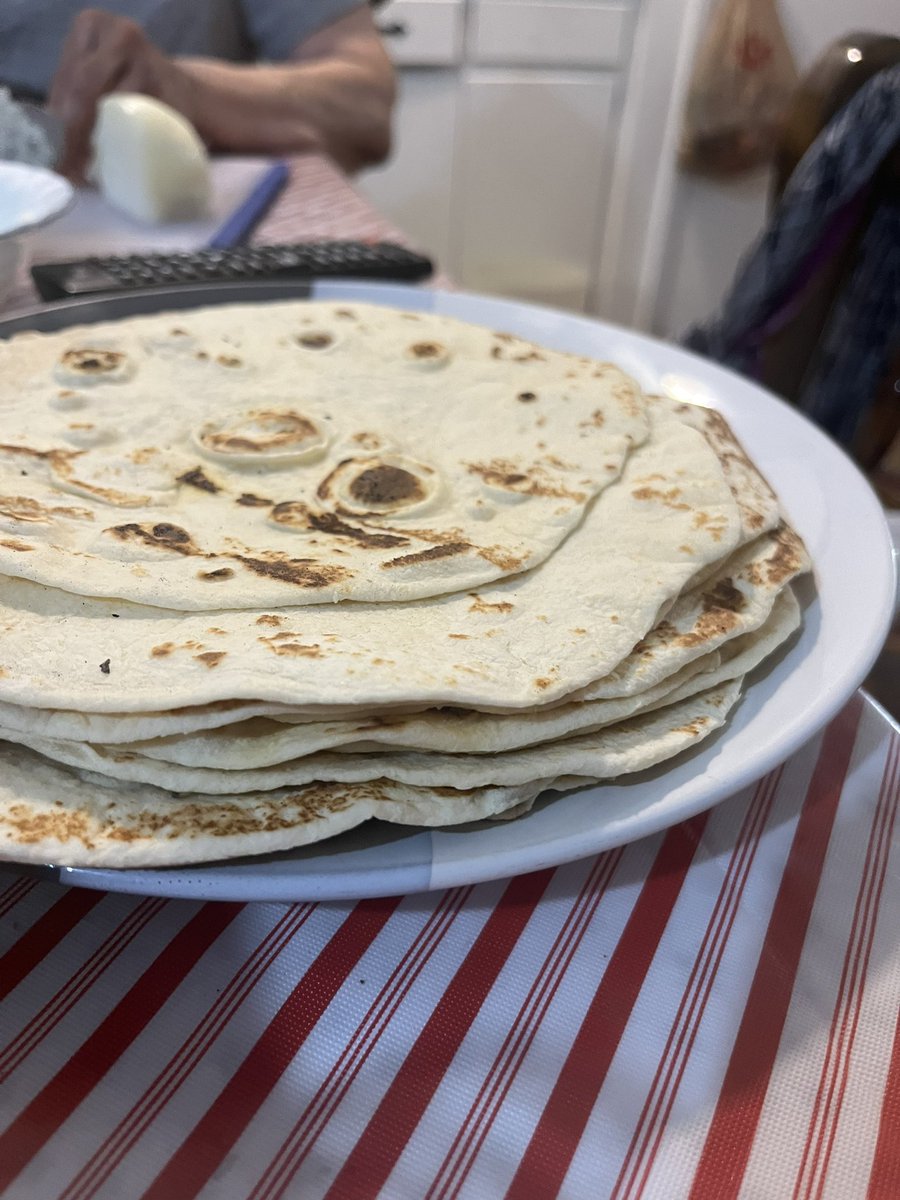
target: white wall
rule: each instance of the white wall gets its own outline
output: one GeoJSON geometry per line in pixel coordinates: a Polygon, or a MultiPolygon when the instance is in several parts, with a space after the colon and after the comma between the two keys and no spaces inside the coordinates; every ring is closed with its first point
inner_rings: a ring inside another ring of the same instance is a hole
{"type": "MultiPolygon", "coordinates": [[[[674,191],[668,241],[652,323],[654,332],[676,338],[687,326],[714,313],[734,274],[738,262],[764,225],[769,181],[768,172],[760,172],[736,182],[716,183],[679,174],[674,191]]],[[[900,2],[896,0],[779,0],[779,10],[789,43],[801,72],[807,69],[831,42],[849,32],[883,32],[900,36],[900,2]]]]}

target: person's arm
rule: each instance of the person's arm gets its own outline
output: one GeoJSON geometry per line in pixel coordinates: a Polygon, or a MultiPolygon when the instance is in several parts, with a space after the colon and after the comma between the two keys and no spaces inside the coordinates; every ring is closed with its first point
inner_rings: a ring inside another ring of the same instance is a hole
{"type": "Polygon", "coordinates": [[[288,62],[272,65],[233,65],[210,59],[170,58],[153,45],[136,23],[101,10],[84,10],[72,23],[51,88],[48,105],[66,121],[67,138],[62,171],[78,175],[85,167],[98,99],[109,91],[135,91],[157,97],[185,114],[212,149],[246,152],[284,153],[323,149],[348,171],[382,160],[389,151],[394,75],[367,7],[361,7],[323,28],[300,44],[288,62]]]}

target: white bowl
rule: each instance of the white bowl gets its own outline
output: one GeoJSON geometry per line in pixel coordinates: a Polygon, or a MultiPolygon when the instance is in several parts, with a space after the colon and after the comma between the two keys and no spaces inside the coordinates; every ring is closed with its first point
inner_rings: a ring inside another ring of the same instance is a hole
{"type": "Polygon", "coordinates": [[[14,162],[0,162],[0,303],[12,289],[25,258],[25,252],[21,235],[55,219],[68,209],[74,199],[74,188],[65,178],[47,169],[14,162]]]}

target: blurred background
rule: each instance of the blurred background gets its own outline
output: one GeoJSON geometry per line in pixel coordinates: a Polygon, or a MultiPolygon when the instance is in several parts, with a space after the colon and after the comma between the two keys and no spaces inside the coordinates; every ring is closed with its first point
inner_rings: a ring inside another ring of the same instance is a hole
{"type": "MultiPolygon", "coordinates": [[[[772,176],[766,168],[730,181],[710,181],[678,171],[677,154],[694,57],[716,6],[705,0],[391,0],[377,8],[378,23],[400,75],[401,93],[395,120],[396,150],[389,164],[361,177],[362,190],[432,253],[460,285],[581,310],[673,338],[717,308],[739,260],[765,223],[772,176]]],[[[900,7],[892,0],[780,0],[779,15],[799,72],[806,72],[831,44],[852,30],[900,35],[900,7]]]]}

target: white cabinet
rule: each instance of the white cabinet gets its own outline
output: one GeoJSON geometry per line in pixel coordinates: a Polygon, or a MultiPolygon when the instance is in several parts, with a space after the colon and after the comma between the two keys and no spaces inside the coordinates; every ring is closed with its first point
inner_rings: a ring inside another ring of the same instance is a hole
{"type": "Polygon", "coordinates": [[[377,24],[394,32],[384,40],[399,70],[400,98],[395,119],[395,152],[389,164],[361,177],[360,190],[433,256],[459,286],[579,309],[589,308],[615,158],[620,103],[630,51],[636,3],[599,0],[394,0],[376,11],[377,24]]]}
{"type": "Polygon", "coordinates": [[[396,66],[449,66],[461,62],[463,49],[465,8],[462,0],[391,0],[377,9],[377,23],[396,66]]]}
{"type": "Polygon", "coordinates": [[[596,233],[611,161],[610,123],[613,82],[601,73],[472,70],[463,81],[458,122],[457,187],[453,216],[459,236],[453,270],[464,287],[579,309],[586,305],[596,233]]]}
{"type": "Polygon", "coordinates": [[[431,254],[446,271],[452,259],[451,232],[454,221],[452,199],[460,68],[464,56],[465,10],[464,0],[391,0],[377,9],[376,20],[398,72],[398,99],[394,116],[393,152],[388,163],[364,175],[359,182],[360,190],[422,249],[431,254]]]}
{"type": "Polygon", "coordinates": [[[365,174],[358,182],[360,189],[383,214],[387,216],[420,248],[432,255],[446,272],[451,262],[451,231],[454,219],[452,208],[454,147],[459,87],[456,73],[447,69],[409,68],[400,72],[400,89],[394,123],[394,151],[388,164],[365,174]]]}
{"type": "Polygon", "coordinates": [[[521,66],[530,65],[573,67],[616,67],[622,59],[629,22],[629,9],[598,3],[555,3],[550,0],[483,0],[473,6],[469,26],[469,61],[476,64],[521,66]]]}

